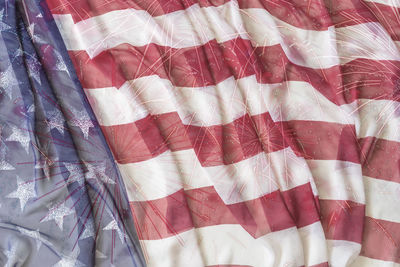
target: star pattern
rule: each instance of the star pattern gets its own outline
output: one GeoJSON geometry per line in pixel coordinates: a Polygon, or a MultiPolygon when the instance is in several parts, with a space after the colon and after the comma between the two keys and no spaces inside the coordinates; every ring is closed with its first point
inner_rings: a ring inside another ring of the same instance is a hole
{"type": "Polygon", "coordinates": [[[9,163],[2,159],[0,161],[0,170],[15,170],[15,168],[9,163]]]}
{"type": "Polygon", "coordinates": [[[64,134],[64,124],[65,120],[64,120],[60,110],[56,109],[53,110],[53,111],[49,113],[48,125],[49,125],[51,129],[56,129],[62,134],[64,134]]]}
{"type": "Polygon", "coordinates": [[[3,9],[1,10],[0,11],[0,32],[5,31],[12,29],[12,27],[11,26],[7,24],[2,21],[4,14],[4,9],[3,9]]]}
{"type": "Polygon", "coordinates": [[[23,56],[24,52],[20,44],[17,49],[15,51],[11,57],[12,61],[14,61],[18,58],[22,56],[23,56]]]}
{"type": "Polygon", "coordinates": [[[34,230],[36,231],[26,229],[21,227],[19,227],[17,226],[18,231],[22,234],[31,238],[35,240],[36,244],[36,247],[37,251],[39,250],[43,241],[45,241],[41,236],[39,230],[34,230]]]}
{"type": "Polygon", "coordinates": [[[95,232],[94,224],[92,220],[87,220],[85,224],[84,225],[85,228],[83,232],[79,238],[80,240],[92,237],[94,236],[95,232]]]}
{"type": "Polygon", "coordinates": [[[37,43],[45,43],[45,41],[41,38],[40,37],[38,34],[35,34],[35,28],[36,24],[35,23],[31,23],[31,25],[30,23],[27,29],[29,33],[32,40],[37,43]]]}
{"type": "Polygon", "coordinates": [[[29,72],[29,76],[33,78],[37,83],[41,85],[41,65],[36,56],[37,55],[30,55],[30,54],[26,57],[26,61],[28,68],[29,72]]]}
{"type": "Polygon", "coordinates": [[[17,176],[17,189],[6,196],[8,198],[18,198],[20,202],[21,210],[22,211],[23,211],[29,199],[37,197],[36,191],[35,188],[35,183],[33,182],[26,182],[22,180],[21,180],[19,176],[17,176]]]}
{"type": "MultiPolygon", "coordinates": [[[[107,160],[102,153],[109,148],[102,143],[103,136],[93,129],[97,123],[92,119],[89,106],[84,101],[84,93],[75,89],[81,89],[77,79],[68,79],[74,71],[64,59],[69,59],[67,52],[57,38],[52,39],[53,30],[57,33],[56,25],[49,26],[44,20],[45,15],[39,14],[36,6],[39,2],[24,2],[23,9],[17,8],[17,2],[6,0],[0,6],[0,42],[4,48],[0,63],[0,96],[2,112],[0,118],[0,171],[2,175],[0,179],[0,206],[2,211],[0,220],[4,242],[0,242],[0,266],[13,266],[42,264],[50,266],[80,267],[92,262],[96,257],[113,262],[113,256],[123,257],[124,262],[133,255],[127,255],[127,246],[133,246],[129,238],[112,246],[115,254],[97,250],[100,246],[104,250],[115,235],[101,229],[111,220],[108,216],[101,216],[85,221],[77,236],[77,220],[82,220],[84,214],[91,213],[96,206],[107,203],[107,207],[115,208],[116,204],[113,200],[119,201],[116,190],[99,192],[97,186],[79,187],[87,180],[98,183],[116,184],[113,180],[114,172],[106,167],[112,165],[112,158],[107,160]],[[89,139],[94,142],[74,142],[76,137],[89,139]],[[70,113],[59,109],[59,105],[74,109],[70,113]],[[100,157],[104,162],[86,165],[86,162],[96,162],[100,157]],[[66,93],[63,85],[67,85],[70,90],[66,93]],[[94,144],[102,149],[94,151],[94,144]]],[[[104,228],[117,231],[120,238],[125,238],[123,223],[117,219],[104,228]]]]}
{"type": "Polygon", "coordinates": [[[81,165],[77,163],[69,163],[65,162],[64,165],[67,170],[68,170],[69,174],[68,178],[67,179],[67,183],[79,182],[78,183],[79,185],[83,185],[85,180],[82,172],[81,165]]]}
{"type": "Polygon", "coordinates": [[[28,132],[11,125],[12,133],[7,139],[4,140],[8,141],[12,141],[19,142],[24,148],[29,155],[29,153],[30,137],[28,132]]]}
{"type": "Polygon", "coordinates": [[[105,170],[106,168],[104,163],[99,164],[97,165],[86,163],[86,168],[87,166],[88,171],[86,175],[88,179],[93,179],[97,181],[98,182],[99,180],[105,183],[111,184],[115,184],[115,181],[110,178],[110,177],[106,175],[105,170]]]}
{"type": "Polygon", "coordinates": [[[89,135],[89,129],[93,127],[94,127],[92,120],[89,117],[86,111],[77,111],[72,113],[75,114],[75,117],[71,119],[71,125],[74,126],[79,127],[82,132],[83,132],[85,139],[87,139],[89,135]]]}
{"type": "Polygon", "coordinates": [[[65,217],[74,213],[73,209],[67,207],[64,201],[61,204],[59,203],[50,208],[50,209],[48,213],[41,221],[42,222],[51,221],[49,220],[54,220],[58,227],[62,230],[63,230],[63,226],[64,218],[65,217]]]}
{"type": "Polygon", "coordinates": [[[3,252],[6,256],[7,257],[7,261],[4,267],[13,267],[19,259],[19,254],[18,247],[15,243],[15,245],[11,246],[12,247],[8,250],[3,251],[3,252]]]}
{"type": "Polygon", "coordinates": [[[70,74],[68,70],[68,68],[65,63],[65,62],[62,57],[57,50],[54,50],[54,54],[56,57],[56,59],[55,70],[67,72],[68,76],[70,76],[70,74]]]}
{"type": "Polygon", "coordinates": [[[19,84],[15,78],[15,76],[13,70],[11,66],[9,66],[5,71],[1,72],[0,73],[0,87],[3,93],[5,93],[6,96],[11,99],[12,97],[12,87],[19,84]]]}
{"type": "Polygon", "coordinates": [[[6,161],[6,149],[4,144],[2,143],[0,146],[0,170],[15,170],[15,167],[10,164],[10,163],[6,161]]]}
{"type": "Polygon", "coordinates": [[[69,255],[64,255],[62,256],[60,261],[59,261],[53,266],[56,267],[84,267],[85,265],[77,259],[79,255],[79,250],[75,250],[69,255]]]}
{"type": "Polygon", "coordinates": [[[107,226],[104,227],[103,230],[113,230],[117,231],[117,233],[121,242],[125,242],[124,241],[125,234],[122,231],[117,222],[113,217],[112,219],[107,226]]]}

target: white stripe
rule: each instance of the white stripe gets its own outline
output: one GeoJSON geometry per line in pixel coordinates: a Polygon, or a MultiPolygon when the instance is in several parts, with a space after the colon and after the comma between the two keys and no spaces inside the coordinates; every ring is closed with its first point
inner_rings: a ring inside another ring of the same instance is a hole
{"type": "Polygon", "coordinates": [[[175,236],[159,240],[143,240],[141,243],[146,253],[149,257],[147,262],[149,267],[187,267],[189,262],[191,267],[202,267],[210,265],[223,265],[227,264],[244,265],[248,265],[256,267],[275,266],[299,266],[304,265],[302,245],[296,228],[291,228],[276,232],[270,233],[257,239],[255,239],[250,235],[239,225],[220,225],[193,229],[175,236]]]}
{"type": "Polygon", "coordinates": [[[340,240],[325,240],[328,247],[329,255],[329,263],[331,267],[342,267],[351,265],[359,254],[361,250],[361,245],[357,243],[348,241],[340,240]]]}
{"type": "Polygon", "coordinates": [[[279,151],[268,153],[261,153],[248,159],[233,164],[208,167],[202,167],[193,149],[172,152],[168,151],[154,158],[141,162],[118,165],[125,183],[130,201],[143,201],[164,198],[182,189],[189,190],[209,186],[213,186],[223,201],[227,204],[232,204],[258,198],[279,189],[283,191],[311,182],[311,175],[304,160],[295,156],[289,147],[279,151]]]}
{"type": "Polygon", "coordinates": [[[226,4],[216,7],[200,7],[196,4],[186,9],[155,17],[150,16],[146,11],[131,9],[114,11],[79,22],[74,24],[71,14],[53,15],[66,44],[68,50],[86,50],[92,58],[103,51],[123,43],[127,43],[136,46],[141,46],[151,43],[178,48],[192,47],[204,44],[214,39],[221,43],[239,37],[246,39],[250,38],[255,46],[268,46],[280,44],[291,61],[296,64],[313,68],[328,68],[339,64],[339,57],[342,64],[359,57],[380,60],[399,60],[400,57],[395,44],[382,26],[378,23],[365,23],[336,29],[332,26],[325,31],[319,31],[307,30],[296,27],[279,20],[264,9],[253,8],[240,10],[236,1],[230,1],[226,4]],[[224,16],[227,12],[231,16],[224,16]]]}
{"type": "Polygon", "coordinates": [[[215,39],[220,43],[239,37],[247,40],[250,36],[255,46],[268,46],[281,44],[286,53],[293,63],[314,68],[327,68],[338,64],[339,60],[336,55],[335,30],[333,26],[326,31],[319,31],[307,30],[296,27],[279,20],[263,9],[246,9],[240,10],[236,1],[232,0],[223,5],[216,7],[200,7],[196,4],[184,10],[177,11],[153,18],[147,11],[131,9],[114,11],[98,16],[86,19],[75,24],[70,14],[53,15],[68,50],[86,50],[91,58],[103,51],[123,43],[127,43],[136,46],[142,46],[151,43],[178,48],[183,48],[201,45],[215,39]]]}
{"type": "Polygon", "coordinates": [[[274,121],[303,120],[333,122],[345,124],[354,124],[354,119],[342,108],[331,102],[309,84],[305,82],[293,81],[276,84],[259,84],[254,75],[236,80],[232,77],[214,86],[196,88],[182,87],[173,87],[169,80],[162,79],[157,76],[142,77],[125,83],[120,89],[114,87],[84,90],[95,112],[100,124],[106,126],[130,123],[143,118],[150,114],[155,115],[177,111],[184,124],[203,126],[226,124],[247,114],[254,115],[270,112],[274,121]]]}
{"type": "Polygon", "coordinates": [[[337,56],[335,37],[335,27],[331,26],[325,31],[316,31],[303,29],[289,24],[276,18],[264,9],[254,8],[240,10],[242,19],[246,29],[254,46],[270,46],[280,44],[291,62],[295,64],[312,68],[328,68],[339,64],[339,60],[337,56]]]}
{"type": "Polygon", "coordinates": [[[400,0],[363,0],[366,2],[382,4],[394,7],[399,7],[400,9],[400,0]]]}
{"type": "Polygon", "coordinates": [[[127,190],[129,201],[144,201],[162,198],[174,193],[184,188],[185,190],[210,186],[214,185],[205,170],[200,164],[196,155],[193,149],[172,152],[168,150],[162,154],[154,158],[142,162],[125,164],[119,164],[119,169],[121,172],[127,190]]]}
{"type": "Polygon", "coordinates": [[[400,142],[400,103],[396,101],[386,100],[380,100],[358,99],[358,105],[359,107],[358,112],[360,120],[359,124],[360,126],[357,134],[359,138],[368,137],[375,137],[388,140],[400,142]]]}
{"type": "Polygon", "coordinates": [[[346,27],[336,28],[336,41],[338,54],[337,55],[340,59],[341,64],[344,64],[358,58],[364,58],[376,60],[400,60],[400,55],[396,45],[393,41],[390,36],[380,23],[370,22],[372,23],[364,23],[346,27]]]}
{"type": "Polygon", "coordinates": [[[305,262],[305,266],[310,266],[320,264],[328,261],[328,254],[326,245],[325,241],[325,236],[322,227],[321,223],[319,221],[312,224],[298,229],[302,241],[304,252],[305,262]]]}
{"type": "Polygon", "coordinates": [[[226,204],[232,204],[258,198],[274,191],[278,188],[283,191],[308,183],[313,183],[308,167],[303,158],[297,157],[289,147],[275,152],[267,153],[261,153],[248,159],[233,164],[221,166],[207,167],[205,169],[212,179],[215,189],[226,204]]]}
{"type": "Polygon", "coordinates": [[[307,160],[307,162],[318,190],[318,194],[321,199],[338,200],[350,200],[359,203],[365,203],[365,199],[361,165],[355,163],[336,160],[307,160]]]}
{"type": "Polygon", "coordinates": [[[86,50],[91,58],[103,51],[123,43],[127,43],[136,46],[142,46],[150,43],[177,48],[183,48],[201,45],[215,39],[219,42],[224,42],[235,38],[239,36],[246,39],[247,35],[241,21],[238,7],[236,1],[230,1],[222,6],[214,7],[201,7],[197,4],[193,5],[184,10],[177,11],[153,18],[147,11],[141,10],[131,9],[112,11],[102,15],[86,19],[74,24],[71,14],[59,15],[53,15],[59,29],[62,35],[68,50],[86,50]],[[227,12],[231,14],[228,18],[221,15],[227,12]]]}
{"type": "Polygon", "coordinates": [[[352,267],[400,267],[400,264],[394,262],[379,260],[366,257],[362,256],[358,256],[355,261],[351,266],[352,267]]]}
{"type": "Polygon", "coordinates": [[[400,223],[400,215],[399,211],[400,203],[400,184],[398,183],[383,180],[379,179],[375,179],[370,177],[364,176],[364,184],[367,192],[366,197],[366,216],[372,217],[377,219],[400,223]]]}

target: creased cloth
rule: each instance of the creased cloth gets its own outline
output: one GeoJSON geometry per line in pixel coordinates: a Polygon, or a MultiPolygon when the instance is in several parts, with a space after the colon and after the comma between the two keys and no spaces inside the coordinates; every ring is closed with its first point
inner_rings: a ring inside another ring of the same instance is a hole
{"type": "Polygon", "coordinates": [[[111,1],[89,0],[47,0],[41,4],[47,8],[46,18],[56,24],[73,64],[80,83],[115,159],[126,190],[131,213],[146,264],[150,266],[258,266],[262,267],[279,266],[367,266],[398,267],[400,263],[400,195],[399,76],[400,2],[396,0],[167,0],[117,0],[111,1]]]}
{"type": "Polygon", "coordinates": [[[64,45],[54,22],[46,19],[46,14],[40,1],[18,1],[10,0],[0,2],[0,125],[1,129],[0,150],[0,266],[66,266],[70,267],[93,266],[145,266],[134,227],[124,186],[109,149],[79,83],[64,45]]]}
{"type": "Polygon", "coordinates": [[[400,220],[399,200],[400,184],[400,146],[398,101],[400,56],[398,45],[400,38],[399,1],[379,0],[308,0],[292,0],[151,1],[141,0],[104,2],[96,0],[76,0],[73,4],[60,0],[46,0],[74,64],[77,74],[115,158],[125,183],[138,235],[148,266],[399,266],[400,220]]]}

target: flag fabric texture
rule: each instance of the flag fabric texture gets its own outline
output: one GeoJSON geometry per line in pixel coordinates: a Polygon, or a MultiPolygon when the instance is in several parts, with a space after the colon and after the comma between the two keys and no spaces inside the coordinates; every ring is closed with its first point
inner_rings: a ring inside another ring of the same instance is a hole
{"type": "MultiPolygon", "coordinates": [[[[29,45],[18,51],[16,58],[25,62],[19,66],[25,73],[19,75],[12,62],[1,69],[3,100],[11,106],[20,89],[21,101],[34,104],[30,115],[20,115],[20,119],[5,118],[4,142],[2,167],[8,178],[2,194],[10,205],[32,209],[28,215],[40,225],[29,229],[50,229],[50,220],[67,243],[60,261],[74,260],[69,266],[172,266],[243,266],[272,267],[313,266],[400,267],[400,107],[400,0],[136,0],[49,0],[39,1],[27,0],[19,2],[23,22],[12,26],[2,23],[2,38],[16,27],[18,36],[22,34],[29,45]],[[43,171],[51,172],[48,179],[38,177],[31,182],[24,170],[35,170],[32,164],[19,171],[21,158],[9,159],[17,151],[31,162],[36,162],[31,157],[49,157],[54,166],[44,159],[43,171]],[[52,213],[53,208],[34,211],[35,203],[52,203],[51,195],[61,184],[64,191],[56,209],[61,205],[66,213],[52,213]],[[91,220],[94,233],[83,246],[82,233],[89,228],[85,216],[91,220]],[[22,90],[23,79],[18,81],[21,76],[29,80],[29,88],[22,90]],[[27,129],[25,140],[13,129],[27,129]],[[68,218],[72,228],[66,237],[64,229],[68,218]],[[109,218],[100,218],[98,212],[108,214],[109,218]],[[30,193],[21,195],[17,192],[28,189],[30,193]],[[99,245],[102,258],[95,256],[99,245]],[[35,50],[36,61],[28,55],[35,50]],[[40,122],[48,128],[34,126],[40,122]],[[32,61],[40,63],[32,67],[32,61]]],[[[4,220],[7,227],[23,235],[22,224],[14,221],[17,215],[8,214],[4,220]]],[[[11,62],[13,51],[6,47],[0,52],[11,62]]],[[[46,236],[56,240],[60,237],[50,232],[46,236]]],[[[12,109],[1,106],[3,116],[12,109]]],[[[4,253],[9,260],[14,247],[4,253]]]]}
{"type": "Polygon", "coordinates": [[[18,2],[11,1],[0,2],[0,123],[1,127],[0,154],[0,266],[59,266],[71,267],[94,266],[145,266],[130,214],[128,201],[123,184],[107,145],[84,95],[68,56],[67,52],[54,22],[48,21],[39,2],[32,1],[18,2]]]}

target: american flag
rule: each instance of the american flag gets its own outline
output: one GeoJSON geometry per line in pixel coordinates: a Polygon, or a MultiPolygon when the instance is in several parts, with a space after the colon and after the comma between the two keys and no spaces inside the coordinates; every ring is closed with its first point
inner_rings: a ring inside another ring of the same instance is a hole
{"type": "Polygon", "coordinates": [[[311,266],[400,267],[400,114],[399,110],[400,80],[400,0],[228,0],[45,0],[46,18],[56,24],[84,92],[115,160],[127,194],[131,213],[147,266],[173,267],[222,266],[311,266]]]}

